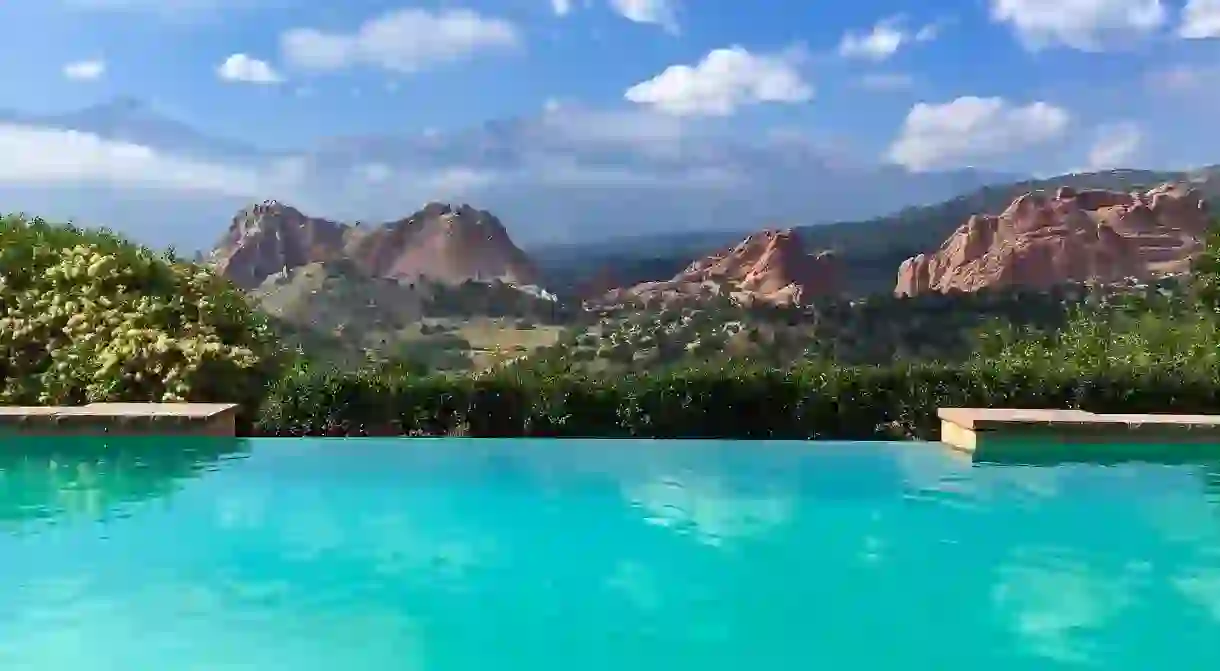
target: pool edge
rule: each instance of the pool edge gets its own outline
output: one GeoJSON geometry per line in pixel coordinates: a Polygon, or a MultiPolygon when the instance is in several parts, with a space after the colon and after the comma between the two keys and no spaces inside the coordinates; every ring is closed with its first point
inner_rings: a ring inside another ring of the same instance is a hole
{"type": "Polygon", "coordinates": [[[239,407],[235,404],[181,403],[94,403],[89,405],[70,407],[21,406],[0,406],[0,436],[114,436],[137,435],[236,437],[236,416],[239,407]]]}

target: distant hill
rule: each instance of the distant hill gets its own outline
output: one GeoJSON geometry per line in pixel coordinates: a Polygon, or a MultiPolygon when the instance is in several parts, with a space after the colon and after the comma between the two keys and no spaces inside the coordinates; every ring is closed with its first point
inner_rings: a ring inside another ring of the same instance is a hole
{"type": "Polygon", "coordinates": [[[273,326],[289,346],[298,347],[314,358],[347,367],[357,365],[366,359],[366,351],[410,360],[431,369],[460,369],[472,365],[471,344],[457,333],[468,323],[496,322],[504,332],[570,322],[576,311],[557,301],[497,281],[450,284],[420,280],[371,277],[349,258],[311,263],[274,274],[249,291],[259,307],[271,317],[273,326]]]}
{"type": "Polygon", "coordinates": [[[258,287],[250,292],[264,311],[280,320],[318,333],[341,337],[345,335],[358,341],[389,337],[424,318],[425,304],[433,294],[427,285],[402,283],[395,280],[371,277],[361,272],[351,261],[316,262],[269,277],[258,287]]]}
{"type": "Polygon", "coordinates": [[[1200,189],[1188,184],[1164,183],[1149,190],[1077,190],[1063,185],[1054,191],[1025,192],[997,214],[974,214],[949,235],[938,251],[917,255],[903,262],[898,269],[895,293],[908,296],[926,293],[953,293],[1018,287],[1031,290],[1045,290],[1068,283],[1100,282],[1108,285],[1130,280],[1148,281],[1166,275],[1188,274],[1192,260],[1203,248],[1212,215],[1200,189]]]}
{"type": "Polygon", "coordinates": [[[277,201],[267,201],[242,209],[233,219],[222,240],[210,254],[218,272],[244,288],[258,287],[267,277],[313,263],[346,260],[352,268],[370,277],[459,284],[468,280],[488,281],[498,278],[512,283],[533,284],[537,275],[531,260],[513,243],[501,222],[492,213],[466,205],[454,206],[433,201],[409,216],[380,225],[351,225],[306,215],[293,207],[277,201]]]}
{"type": "MultiPolygon", "coordinates": [[[[1209,198],[1220,197],[1220,166],[1192,172],[1125,170],[1072,174],[985,187],[934,205],[905,208],[890,215],[864,220],[796,227],[808,251],[834,250],[844,269],[844,283],[850,292],[859,294],[888,292],[893,289],[898,268],[903,261],[920,253],[933,251],[973,214],[1000,212],[1020,194],[1066,186],[1078,189],[1103,189],[1121,191],[1146,189],[1164,182],[1191,181],[1209,198]]],[[[614,278],[620,287],[672,277],[693,260],[732,244],[750,231],[733,234],[696,234],[689,236],[669,234],[635,238],[634,248],[621,239],[609,253],[599,254],[598,246],[555,248],[535,251],[533,255],[544,277],[543,283],[557,291],[579,292],[592,268],[618,268],[614,278]]]]}
{"type": "Polygon", "coordinates": [[[589,303],[600,308],[622,305],[654,306],[658,307],[702,302],[709,298],[718,297],[743,305],[789,305],[806,303],[818,296],[831,296],[839,294],[841,270],[838,262],[832,253],[809,254],[795,230],[764,230],[751,235],[733,247],[695,261],[680,273],[667,280],[641,283],[627,288],[618,288],[589,303]]]}

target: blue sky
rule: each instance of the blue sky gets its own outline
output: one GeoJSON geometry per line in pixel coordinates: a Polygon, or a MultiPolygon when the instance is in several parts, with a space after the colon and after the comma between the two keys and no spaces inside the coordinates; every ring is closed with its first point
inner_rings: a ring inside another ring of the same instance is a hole
{"type": "Polygon", "coordinates": [[[1220,2],[1199,1],[1184,15],[1184,0],[951,0],[936,2],[793,0],[600,0],[322,1],[298,0],[6,0],[0,7],[7,38],[0,47],[1,106],[32,111],[62,110],[125,94],[148,100],[203,130],[283,147],[330,135],[455,129],[494,119],[537,115],[549,101],[601,109],[650,109],[697,123],[716,122],[745,134],[779,126],[867,156],[885,156],[917,102],[941,107],[963,96],[1001,99],[973,112],[1009,134],[1118,133],[1141,138],[1133,158],[1155,163],[1220,161],[1220,147],[1199,145],[1196,134],[1216,112],[1208,88],[1220,71],[1220,26],[1220,2]],[[722,79],[745,79],[728,85],[707,71],[681,91],[677,75],[647,90],[638,88],[676,65],[696,66],[716,50],[733,49],[742,57],[721,60],[722,79]],[[217,68],[236,53],[266,63],[278,81],[267,83],[225,81],[217,68]],[[1028,120],[1019,110],[1038,102],[1067,116],[1028,120]],[[768,93],[758,83],[766,71],[779,78],[768,93]],[[703,91],[703,107],[679,101],[703,91]],[[711,109],[720,94],[724,109],[711,109]]]}
{"type": "Polygon", "coordinates": [[[1220,163],[1220,0],[948,0],[914,3],[895,0],[569,0],[2,0],[0,4],[0,154],[21,159],[0,163],[0,201],[5,207],[115,226],[154,239],[196,245],[243,203],[276,197],[326,217],[380,219],[398,216],[428,199],[469,202],[507,216],[516,235],[538,238],[602,236],[623,208],[651,214],[633,218],[633,230],[744,228],[778,220],[803,223],[872,217],[908,205],[943,200],[986,179],[1124,167],[1179,168],[1220,163]],[[254,158],[192,150],[82,126],[70,132],[43,115],[79,109],[121,97],[136,98],[208,135],[243,140],[278,152],[254,158]],[[171,228],[160,219],[170,206],[193,215],[171,228]],[[145,206],[154,191],[162,206],[145,206]]]}

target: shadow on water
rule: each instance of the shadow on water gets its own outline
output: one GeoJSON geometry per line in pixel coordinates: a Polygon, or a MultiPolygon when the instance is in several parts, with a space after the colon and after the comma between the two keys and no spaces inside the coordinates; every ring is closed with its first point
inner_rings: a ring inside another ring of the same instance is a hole
{"type": "Polygon", "coordinates": [[[222,461],[248,456],[249,446],[239,439],[180,437],[170,438],[150,437],[99,438],[95,437],[5,438],[0,444],[0,525],[61,518],[100,517],[120,506],[168,497],[186,481],[218,468],[222,461]]]}
{"type": "Polygon", "coordinates": [[[1143,463],[1159,465],[1212,465],[1220,469],[1220,443],[1116,443],[1088,442],[1072,443],[1038,440],[1003,440],[989,443],[975,452],[972,460],[977,464],[1034,466],[1052,466],[1074,464],[1088,464],[1106,466],[1130,463],[1143,463]]]}

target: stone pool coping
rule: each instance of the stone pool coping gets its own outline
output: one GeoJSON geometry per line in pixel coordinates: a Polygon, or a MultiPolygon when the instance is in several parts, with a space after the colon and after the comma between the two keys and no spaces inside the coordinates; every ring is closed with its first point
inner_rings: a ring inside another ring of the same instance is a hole
{"type": "Polygon", "coordinates": [[[69,435],[80,436],[97,435],[101,436],[146,435],[231,437],[236,436],[236,422],[237,404],[173,403],[93,403],[88,405],[72,407],[0,406],[0,435],[49,436],[69,435]]]}
{"type": "Polygon", "coordinates": [[[1103,414],[1077,410],[977,408],[940,408],[937,413],[941,423],[941,441],[959,450],[976,454],[985,448],[1024,443],[1042,445],[1139,445],[1192,443],[1220,445],[1220,415],[1130,414],[1103,414]]]}

